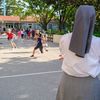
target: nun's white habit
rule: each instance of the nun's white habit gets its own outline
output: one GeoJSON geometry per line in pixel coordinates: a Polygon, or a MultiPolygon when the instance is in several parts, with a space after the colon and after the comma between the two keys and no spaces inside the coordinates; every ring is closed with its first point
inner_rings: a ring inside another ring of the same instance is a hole
{"type": "Polygon", "coordinates": [[[98,38],[94,36],[92,36],[94,28],[95,20],[95,10],[93,6],[85,5],[83,5],[79,7],[76,13],[74,28],[72,34],[67,34],[63,36],[60,42],[60,46],[61,52],[64,57],[63,63],[62,66],[63,73],[60,84],[58,90],[56,100],[100,100],[100,81],[99,77],[100,71],[100,38],[98,38]]]}

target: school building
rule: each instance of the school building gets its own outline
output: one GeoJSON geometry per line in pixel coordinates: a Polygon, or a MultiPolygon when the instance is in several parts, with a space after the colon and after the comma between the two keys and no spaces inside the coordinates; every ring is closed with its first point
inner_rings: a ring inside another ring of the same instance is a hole
{"type": "MultiPolygon", "coordinates": [[[[27,29],[25,28],[33,29],[37,29],[42,30],[39,24],[38,22],[37,24],[37,21],[35,17],[33,17],[29,16],[24,19],[25,20],[20,19],[20,17],[18,16],[0,16],[0,31],[1,31],[7,28],[13,28],[18,29],[22,28],[27,29]]],[[[48,29],[57,29],[58,27],[58,25],[53,21],[52,21],[48,24],[47,28],[48,26],[48,29]]]]}

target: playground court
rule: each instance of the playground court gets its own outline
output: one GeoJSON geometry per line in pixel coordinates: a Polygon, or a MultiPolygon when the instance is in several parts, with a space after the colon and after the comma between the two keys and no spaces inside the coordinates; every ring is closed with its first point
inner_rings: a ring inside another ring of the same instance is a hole
{"type": "Polygon", "coordinates": [[[58,44],[55,44],[51,42],[48,43],[49,47],[48,48],[49,51],[42,54],[37,50],[36,55],[36,57],[38,58],[34,59],[29,56],[33,53],[32,52],[34,44],[34,41],[30,40],[25,40],[17,41],[17,44],[18,48],[14,49],[14,50],[9,47],[8,42],[6,39],[1,39],[0,42],[0,100],[55,100],[56,96],[57,88],[60,80],[61,74],[61,65],[62,61],[58,60],[59,58],[59,49],[58,44]]]}

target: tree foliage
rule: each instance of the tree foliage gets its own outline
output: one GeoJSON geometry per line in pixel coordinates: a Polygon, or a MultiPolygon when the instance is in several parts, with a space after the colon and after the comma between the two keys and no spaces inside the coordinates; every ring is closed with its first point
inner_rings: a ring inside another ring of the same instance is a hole
{"type": "Polygon", "coordinates": [[[95,7],[96,13],[96,22],[95,29],[96,35],[98,33],[100,37],[100,0],[78,0],[78,3],[77,0],[76,1],[76,3],[75,3],[77,6],[85,4],[86,5],[93,5],[95,7]]]}
{"type": "Polygon", "coordinates": [[[47,26],[50,21],[51,21],[55,14],[54,12],[55,12],[52,6],[50,4],[50,6],[46,4],[46,3],[41,0],[24,0],[23,4],[27,5],[26,6],[26,9],[24,14],[22,15],[25,16],[30,16],[28,15],[37,17],[37,19],[41,26],[44,30],[47,30],[47,26]]]}
{"type": "Polygon", "coordinates": [[[68,2],[67,5],[64,1],[63,3],[63,0],[61,1],[56,3],[58,7],[57,8],[58,15],[57,19],[58,17],[59,27],[60,32],[61,31],[65,31],[67,26],[67,32],[68,30],[71,31],[72,27],[72,23],[74,19],[74,14],[76,9],[72,4],[71,6],[68,2]]]}
{"type": "Polygon", "coordinates": [[[81,5],[93,5],[95,7],[96,11],[96,24],[95,31],[96,31],[100,32],[100,27],[99,29],[100,23],[100,0],[42,0],[45,2],[49,5],[55,5],[57,9],[57,10],[59,13],[59,20],[58,18],[59,22],[59,29],[61,30],[65,28],[63,27],[67,27],[69,31],[70,30],[72,29],[72,26],[71,26],[73,22],[74,17],[72,16],[75,16],[75,10],[81,5]],[[65,25],[66,22],[67,25],[65,25]]]}
{"type": "MultiPolygon", "coordinates": [[[[6,15],[13,15],[14,12],[16,7],[16,0],[6,0],[6,15]]],[[[3,6],[3,0],[1,0],[0,3],[0,8],[1,6],[0,10],[0,14],[3,15],[3,9],[4,11],[3,6]]]]}
{"type": "MultiPolygon", "coordinates": [[[[37,19],[41,26],[44,30],[47,30],[47,26],[49,22],[53,19],[57,20],[59,26],[59,30],[62,31],[62,30],[64,31],[67,27],[67,31],[72,31],[72,30],[74,19],[76,9],[81,5],[93,5],[95,7],[96,11],[96,24],[95,31],[100,32],[100,27],[99,29],[100,23],[100,0],[17,0],[17,3],[14,5],[18,5],[13,9],[15,9],[13,14],[21,16],[23,18],[30,15],[30,16],[34,16],[38,18],[37,19]]],[[[13,2],[15,1],[13,0],[12,0],[13,2]]],[[[11,2],[10,0],[8,1],[11,2]]]]}

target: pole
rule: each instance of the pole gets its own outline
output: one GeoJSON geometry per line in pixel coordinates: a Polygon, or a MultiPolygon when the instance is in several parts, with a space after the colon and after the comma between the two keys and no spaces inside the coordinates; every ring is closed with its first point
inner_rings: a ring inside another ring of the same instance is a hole
{"type": "Polygon", "coordinates": [[[3,3],[3,7],[4,11],[3,9],[3,15],[6,16],[6,0],[4,0],[3,3]]]}

